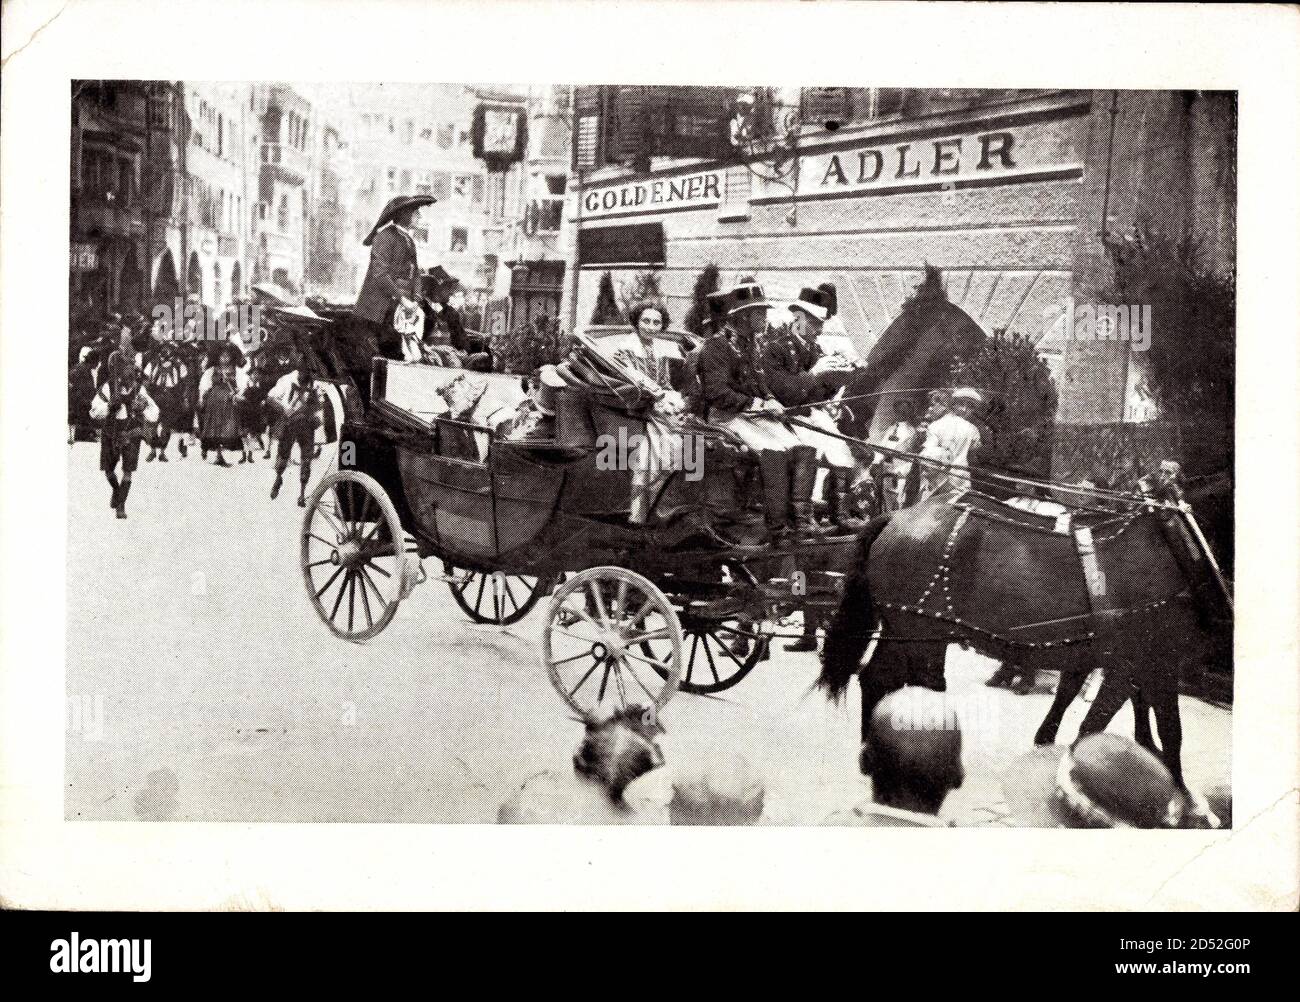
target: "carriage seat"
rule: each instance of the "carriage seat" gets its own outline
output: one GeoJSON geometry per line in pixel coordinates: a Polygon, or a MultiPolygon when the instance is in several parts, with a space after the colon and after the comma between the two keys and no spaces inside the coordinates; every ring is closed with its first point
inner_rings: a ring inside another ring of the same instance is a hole
{"type": "Polygon", "coordinates": [[[387,360],[380,399],[427,422],[436,423],[438,419],[451,416],[441,392],[462,375],[486,386],[470,413],[461,416],[461,420],[483,426],[484,430],[474,432],[480,460],[486,460],[491,437],[490,428],[495,428],[503,419],[513,416],[527,395],[518,376],[496,373],[473,372],[469,370],[387,360]]]}

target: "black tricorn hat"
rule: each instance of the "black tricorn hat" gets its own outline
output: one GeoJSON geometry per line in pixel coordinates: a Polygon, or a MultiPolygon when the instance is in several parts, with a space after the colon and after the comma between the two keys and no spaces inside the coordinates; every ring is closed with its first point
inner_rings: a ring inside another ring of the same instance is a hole
{"type": "Polygon", "coordinates": [[[769,304],[761,286],[752,281],[745,281],[729,289],[709,294],[707,297],[710,313],[716,322],[748,308],[760,307],[767,308],[769,304]]]}
{"type": "Polygon", "coordinates": [[[395,218],[401,211],[414,207],[420,207],[431,204],[437,201],[433,196],[423,195],[414,196],[398,196],[390,200],[385,206],[371,230],[363,241],[363,246],[369,246],[380,229],[395,218]]]}
{"type": "Polygon", "coordinates": [[[804,287],[800,292],[797,299],[790,304],[790,308],[802,310],[819,321],[823,321],[831,315],[830,304],[830,299],[822,289],[804,287]]]}
{"type": "Polygon", "coordinates": [[[837,289],[835,284],[830,282],[823,282],[817,288],[826,295],[826,306],[828,313],[828,318],[836,315],[838,311],[837,289]]]}

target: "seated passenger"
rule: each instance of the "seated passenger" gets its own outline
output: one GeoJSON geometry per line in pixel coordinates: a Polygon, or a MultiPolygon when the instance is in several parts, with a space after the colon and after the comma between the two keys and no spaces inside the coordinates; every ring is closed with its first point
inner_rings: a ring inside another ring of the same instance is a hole
{"type": "Polygon", "coordinates": [[[684,411],[684,402],[672,386],[668,357],[656,351],[655,339],[668,327],[669,317],[665,308],[659,303],[641,302],[630,311],[629,318],[637,334],[637,341],[633,346],[616,351],[612,359],[634,374],[652,383],[656,392],[654,405],[644,415],[646,426],[645,434],[634,438],[631,453],[627,459],[631,475],[631,504],[629,518],[633,523],[645,523],[668,478],[679,467],[682,447],[680,414],[684,411]]]}
{"type": "Polygon", "coordinates": [[[702,349],[697,363],[704,419],[732,432],[756,455],[762,473],[765,520],[772,537],[789,535],[788,521],[793,511],[793,527],[799,534],[815,534],[811,498],[816,473],[815,450],[805,447],[781,419],[783,408],[770,391],[762,361],[761,340],[766,331],[768,303],[760,286],[754,283],[743,283],[731,289],[711,294],[708,299],[715,333],[702,349]]]}

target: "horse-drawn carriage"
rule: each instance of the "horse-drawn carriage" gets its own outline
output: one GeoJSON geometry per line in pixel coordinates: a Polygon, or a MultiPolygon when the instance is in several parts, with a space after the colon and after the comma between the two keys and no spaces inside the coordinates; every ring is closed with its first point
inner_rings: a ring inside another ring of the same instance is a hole
{"type": "MultiPolygon", "coordinates": [[[[503,418],[532,407],[529,391],[520,377],[374,359],[364,392],[335,339],[343,316],[305,323],[283,317],[311,349],[318,377],[341,384],[345,415],[339,437],[339,468],[322,479],[308,502],[302,528],[300,557],[304,582],[315,611],[333,634],[357,642],[375,637],[391,622],[401,601],[430,576],[423,561],[438,560],[454,602],[475,623],[516,624],[547,596],[541,652],[552,682],[564,700],[579,714],[639,704],[661,710],[678,688],[695,693],[716,693],[737,684],[765,657],[775,622],[797,609],[834,608],[854,540],[847,536],[776,545],[745,519],[743,489],[751,458],[716,428],[689,424],[684,434],[700,452],[698,465],[674,470],[662,481],[644,522],[631,521],[631,476],[626,463],[609,462],[605,448],[646,432],[635,401],[602,385],[556,389],[549,419],[520,437],[503,418]],[[475,391],[457,400],[467,381],[475,391]]],[[[581,338],[589,364],[598,371],[621,332],[601,330],[596,338],[581,338]]]]}

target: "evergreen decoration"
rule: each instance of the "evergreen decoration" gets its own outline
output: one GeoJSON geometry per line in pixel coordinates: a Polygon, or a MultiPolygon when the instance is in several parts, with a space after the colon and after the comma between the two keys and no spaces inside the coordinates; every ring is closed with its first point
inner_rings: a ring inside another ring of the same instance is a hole
{"type": "Polygon", "coordinates": [[[716,264],[709,262],[697,277],[692,292],[692,304],[684,321],[684,329],[700,337],[705,336],[705,322],[709,316],[707,300],[708,295],[720,289],[720,270],[716,264]]]}
{"type": "Polygon", "coordinates": [[[541,315],[518,326],[508,334],[493,341],[493,357],[495,370],[520,375],[534,375],[542,365],[559,363],[566,357],[571,347],[572,339],[560,329],[558,323],[549,316],[541,315]]]}
{"type": "Polygon", "coordinates": [[[590,323],[595,326],[618,325],[624,321],[615,294],[611,271],[605,271],[602,276],[599,284],[597,301],[591,317],[590,323]]]}
{"type": "Polygon", "coordinates": [[[998,330],[972,354],[954,364],[951,371],[950,385],[975,387],[985,397],[985,405],[975,417],[981,429],[981,444],[974,460],[981,466],[1009,473],[1044,478],[1050,473],[1057,394],[1047,365],[1038,355],[1032,342],[1022,335],[998,330]]]}
{"type": "Polygon", "coordinates": [[[662,295],[657,276],[652,272],[644,272],[639,274],[630,282],[622,285],[620,291],[620,303],[622,314],[617,322],[625,323],[633,307],[642,302],[662,302],[662,295]]]}

